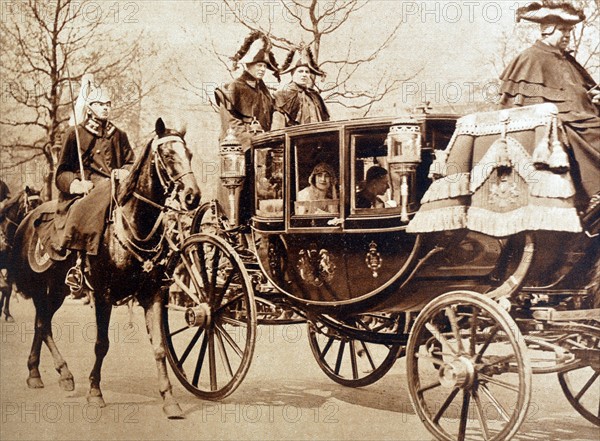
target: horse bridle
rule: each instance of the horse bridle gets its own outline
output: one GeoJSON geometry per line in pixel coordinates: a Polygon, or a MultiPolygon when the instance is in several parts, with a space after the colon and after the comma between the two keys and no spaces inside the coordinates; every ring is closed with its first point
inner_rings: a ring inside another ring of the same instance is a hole
{"type": "MultiPolygon", "coordinates": [[[[24,211],[24,215],[27,215],[32,208],[32,201],[39,200],[41,196],[34,194],[30,194],[24,191],[23,195],[25,196],[21,202],[20,206],[21,205],[24,211]]],[[[6,213],[5,218],[7,221],[15,226],[19,226],[19,222],[12,219],[6,213]]]]}
{"type": "Polygon", "coordinates": [[[153,156],[153,160],[158,177],[161,184],[165,190],[165,194],[169,192],[170,185],[169,182],[175,186],[184,176],[194,173],[190,170],[189,170],[174,176],[171,175],[162,157],[158,151],[158,147],[169,142],[180,142],[185,146],[186,146],[185,142],[181,136],[177,135],[170,135],[160,138],[155,138],[152,142],[151,147],[153,156]]]}
{"type": "MultiPolygon", "coordinates": [[[[152,160],[160,183],[164,190],[165,194],[171,193],[175,193],[177,187],[177,183],[185,176],[193,173],[191,169],[172,177],[164,160],[160,154],[158,148],[162,145],[169,142],[181,142],[186,147],[185,140],[179,135],[169,135],[164,137],[156,138],[151,143],[152,160]]],[[[142,263],[145,271],[151,271],[155,261],[161,253],[165,230],[163,230],[161,237],[157,244],[150,249],[142,247],[126,236],[116,227],[114,234],[117,240],[123,247],[127,249],[142,263]],[[154,256],[149,259],[144,259],[138,252],[153,254],[154,256]]],[[[149,242],[155,235],[162,223],[165,212],[169,207],[166,205],[162,205],[134,191],[133,196],[137,199],[159,209],[160,213],[149,233],[145,238],[138,237],[133,226],[122,211],[120,206],[117,204],[115,212],[124,222],[127,226],[134,240],[143,244],[149,242]]]]}

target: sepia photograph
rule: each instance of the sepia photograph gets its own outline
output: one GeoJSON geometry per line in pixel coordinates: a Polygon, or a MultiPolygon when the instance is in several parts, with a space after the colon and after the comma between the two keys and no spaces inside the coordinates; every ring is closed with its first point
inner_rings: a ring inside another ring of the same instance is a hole
{"type": "Polygon", "coordinates": [[[0,0],[0,440],[13,441],[245,440],[250,441],[599,441],[600,429],[600,0],[0,0]]]}

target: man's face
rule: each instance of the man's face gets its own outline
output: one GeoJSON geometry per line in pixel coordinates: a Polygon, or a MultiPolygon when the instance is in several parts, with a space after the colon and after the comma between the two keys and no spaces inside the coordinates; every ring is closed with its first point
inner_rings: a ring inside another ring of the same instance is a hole
{"type": "Polygon", "coordinates": [[[311,81],[310,72],[309,68],[305,66],[300,66],[293,71],[292,76],[292,81],[295,83],[305,87],[309,86],[311,81]]]}
{"type": "Polygon", "coordinates": [[[546,41],[551,45],[563,51],[565,51],[569,45],[571,36],[572,26],[563,24],[559,25],[556,25],[555,30],[552,34],[547,37],[546,41]]]}
{"type": "Polygon", "coordinates": [[[389,189],[388,175],[384,175],[372,181],[372,185],[373,193],[379,196],[386,194],[384,193],[389,189]]]}
{"type": "Polygon", "coordinates": [[[264,76],[266,72],[267,67],[266,63],[262,62],[258,62],[256,63],[248,64],[246,69],[254,78],[258,79],[262,79],[264,76]]]}
{"type": "Polygon", "coordinates": [[[94,102],[90,104],[90,108],[96,117],[102,120],[106,120],[109,118],[111,109],[111,101],[105,102],[94,102]]]}

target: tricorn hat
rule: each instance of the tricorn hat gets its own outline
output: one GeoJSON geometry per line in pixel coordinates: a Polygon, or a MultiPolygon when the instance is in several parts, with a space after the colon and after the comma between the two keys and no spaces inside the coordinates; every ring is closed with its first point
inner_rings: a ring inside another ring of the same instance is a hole
{"type": "Polygon", "coordinates": [[[234,68],[237,68],[237,64],[240,63],[248,65],[251,64],[261,62],[265,63],[269,69],[275,73],[277,78],[279,72],[277,63],[273,54],[271,51],[272,47],[270,40],[265,34],[259,31],[254,31],[247,37],[238,52],[231,58],[234,63],[234,68]]]}
{"type": "Polygon", "coordinates": [[[319,69],[315,62],[311,49],[308,47],[304,47],[300,49],[293,49],[289,52],[282,68],[282,75],[291,72],[297,68],[306,65],[312,74],[320,76],[326,75],[319,69]]]}
{"type": "Polygon", "coordinates": [[[542,0],[542,4],[535,2],[528,5],[517,9],[517,23],[521,19],[541,24],[561,24],[574,25],[586,19],[584,12],[571,3],[564,1],[546,0],[542,0]]]}

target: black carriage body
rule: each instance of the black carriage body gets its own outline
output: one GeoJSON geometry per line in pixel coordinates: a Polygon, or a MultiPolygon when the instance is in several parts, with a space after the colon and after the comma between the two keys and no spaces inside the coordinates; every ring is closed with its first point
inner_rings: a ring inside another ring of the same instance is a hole
{"type": "MultiPolygon", "coordinates": [[[[419,207],[419,202],[431,182],[428,174],[434,159],[434,151],[445,149],[455,129],[456,116],[423,114],[397,118],[376,118],[305,125],[261,135],[254,140],[252,152],[253,174],[253,214],[252,223],[262,272],[276,288],[293,302],[307,308],[330,314],[360,312],[373,308],[391,310],[418,310],[433,297],[451,287],[462,288],[478,285],[483,289],[481,279],[487,277],[493,270],[502,248],[499,240],[472,232],[461,234],[453,251],[440,258],[430,258],[425,266],[419,267],[425,253],[436,246],[429,238],[427,245],[416,235],[406,233],[406,224],[419,207]],[[385,206],[381,208],[358,208],[356,196],[365,177],[367,169],[376,165],[388,169],[391,188],[386,194],[385,206]],[[311,171],[316,165],[325,163],[333,171],[335,190],[329,200],[301,201],[298,193],[308,186],[311,171]],[[409,156],[416,141],[419,158],[409,156]],[[418,278],[412,277],[418,267],[418,278]],[[410,278],[412,287],[405,285],[410,278]]],[[[437,237],[433,240],[450,240],[437,237]]]]}

